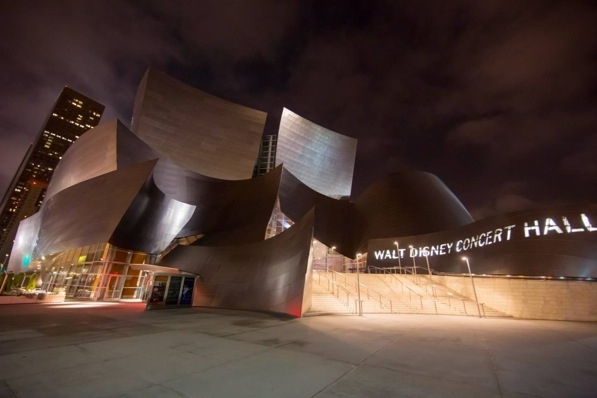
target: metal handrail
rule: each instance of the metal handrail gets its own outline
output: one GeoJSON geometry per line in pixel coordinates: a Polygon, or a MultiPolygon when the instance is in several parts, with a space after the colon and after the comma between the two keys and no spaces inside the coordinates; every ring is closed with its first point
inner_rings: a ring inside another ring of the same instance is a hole
{"type": "MultiPolygon", "coordinates": [[[[384,272],[375,272],[393,293],[400,294],[394,290],[388,280],[383,278],[383,274],[390,275],[392,282],[399,284],[402,291],[402,299],[412,311],[430,311],[435,314],[446,313],[458,313],[470,316],[477,315],[468,309],[465,303],[471,300],[466,298],[446,287],[428,278],[426,274],[399,274],[384,272]],[[400,278],[407,275],[412,283],[424,290],[428,296],[418,292],[400,278]],[[433,284],[421,283],[424,280],[433,284]],[[430,288],[434,294],[428,293],[430,288]],[[447,294],[438,293],[442,291],[447,294]]],[[[328,290],[334,290],[334,294],[351,310],[350,299],[355,296],[348,289],[357,289],[357,281],[353,278],[347,278],[347,275],[336,271],[316,271],[321,285],[321,275],[328,281],[328,290]],[[346,296],[346,303],[342,296],[346,296]],[[342,286],[343,281],[345,286],[342,286]]],[[[389,309],[391,314],[401,312],[394,304],[394,299],[390,298],[375,290],[363,282],[358,284],[364,299],[377,302],[381,308],[389,309]]],[[[355,305],[357,312],[359,307],[358,299],[353,298],[355,305]]],[[[482,309],[482,316],[485,317],[485,309],[483,303],[479,303],[482,309]]]]}
{"type": "MultiPolygon", "coordinates": [[[[469,313],[465,303],[470,301],[471,299],[456,292],[431,279],[429,274],[418,274],[413,276],[412,282],[421,289],[425,289],[426,295],[433,295],[433,302],[436,313],[439,313],[438,303],[448,307],[452,311],[462,312],[466,315],[474,316],[474,313],[469,313]],[[446,295],[438,294],[438,289],[448,294],[446,295]],[[420,283],[423,279],[426,283],[420,283]],[[430,287],[432,293],[429,292],[430,287]]],[[[393,279],[399,282],[404,290],[406,288],[416,295],[418,295],[421,302],[421,309],[423,309],[422,302],[423,296],[413,290],[408,286],[403,284],[396,274],[391,274],[393,279]]],[[[484,303],[479,303],[480,309],[479,311],[483,313],[482,316],[485,317],[485,312],[484,303]]],[[[409,293],[409,299],[412,303],[412,298],[409,293]]]]}
{"type": "MultiPolygon", "coordinates": [[[[388,308],[392,311],[393,306],[390,299],[387,298],[370,288],[366,285],[362,283],[357,284],[354,280],[354,288],[358,290],[359,286],[364,288],[368,300],[371,300],[371,296],[378,295],[375,301],[379,301],[380,308],[388,308]],[[385,300],[390,303],[385,305],[384,301],[385,300]]],[[[353,287],[352,283],[349,283],[349,279],[347,278],[345,274],[335,271],[331,271],[333,276],[336,278],[343,278],[345,286],[353,287]]]]}
{"type": "MultiPolygon", "coordinates": [[[[412,295],[414,295],[416,299],[417,297],[418,299],[418,303],[421,310],[423,310],[424,306],[423,302],[425,298],[424,296],[415,291],[409,286],[404,284],[398,277],[398,275],[394,274],[390,274],[393,280],[396,280],[401,285],[403,293],[405,288],[407,289],[408,296],[409,300],[409,304],[413,305],[413,299],[412,295]]],[[[392,290],[390,284],[389,286],[390,290],[392,290]]]]}
{"type": "MultiPolygon", "coordinates": [[[[432,279],[428,278],[433,275],[433,270],[424,269],[428,273],[413,274],[412,270],[408,270],[413,278],[412,281],[415,285],[424,290],[426,294],[432,296],[434,310],[437,315],[439,313],[438,302],[453,310],[459,311],[454,306],[451,299],[448,296],[448,302],[442,299],[438,296],[436,288],[445,288],[441,285],[437,285],[432,279]],[[431,271],[432,275],[429,275],[429,271],[431,271]],[[426,283],[420,283],[424,280],[426,283]],[[431,282],[432,284],[427,283],[427,282],[431,282]]],[[[422,311],[424,308],[424,301],[428,298],[415,291],[409,286],[404,284],[395,273],[390,273],[392,279],[400,283],[403,293],[404,292],[405,287],[408,293],[408,300],[411,305],[415,303],[412,296],[413,294],[415,301],[418,297],[418,303],[422,311]]],[[[376,272],[376,275],[381,268],[372,266],[372,267],[376,272]]],[[[462,304],[465,314],[468,314],[464,302],[462,304]]],[[[392,290],[391,284],[387,286],[392,290]]]]}
{"type": "MultiPolygon", "coordinates": [[[[322,277],[324,277],[327,283],[327,290],[336,296],[341,303],[345,304],[349,311],[353,311],[350,305],[352,294],[344,287],[340,285],[326,275],[322,277]],[[341,298],[340,293],[341,289],[346,295],[346,299],[345,301],[341,298]]],[[[313,270],[318,276],[318,284],[322,285],[321,283],[322,271],[317,270],[313,270]]],[[[354,313],[358,311],[358,307],[355,305],[354,313]]],[[[359,300],[355,298],[357,301],[359,300]]]]}

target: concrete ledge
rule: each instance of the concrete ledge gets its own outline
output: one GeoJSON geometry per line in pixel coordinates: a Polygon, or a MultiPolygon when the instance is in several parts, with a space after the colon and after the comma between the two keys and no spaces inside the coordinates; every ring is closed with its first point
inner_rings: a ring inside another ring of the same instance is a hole
{"type": "Polygon", "coordinates": [[[44,303],[60,303],[65,301],[65,295],[64,293],[61,293],[57,294],[47,294],[42,298],[38,300],[39,302],[44,303]]]}
{"type": "Polygon", "coordinates": [[[21,295],[17,296],[17,295],[13,296],[7,295],[5,296],[0,296],[0,305],[5,304],[32,304],[37,302],[38,300],[36,295],[29,296],[21,295]]]}

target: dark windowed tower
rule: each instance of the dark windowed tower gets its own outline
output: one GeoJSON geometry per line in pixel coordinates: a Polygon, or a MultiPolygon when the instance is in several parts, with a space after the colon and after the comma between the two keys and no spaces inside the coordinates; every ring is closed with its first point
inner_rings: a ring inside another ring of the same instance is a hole
{"type": "Polygon", "coordinates": [[[88,130],[98,125],[105,106],[69,88],[65,87],[59,96],[36,140],[29,148],[0,205],[0,263],[5,263],[10,252],[19,222],[38,211],[55,168],[63,155],[73,142],[88,130]]]}

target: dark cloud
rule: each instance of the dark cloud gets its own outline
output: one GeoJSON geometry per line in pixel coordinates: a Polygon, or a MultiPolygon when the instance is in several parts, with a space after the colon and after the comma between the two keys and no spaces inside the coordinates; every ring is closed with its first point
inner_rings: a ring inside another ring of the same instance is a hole
{"type": "Polygon", "coordinates": [[[2,191],[63,85],[68,85],[107,105],[105,120],[116,117],[128,123],[137,84],[147,66],[153,65],[190,84],[227,99],[268,112],[267,132],[275,134],[281,110],[284,106],[325,127],[359,139],[355,177],[355,194],[388,172],[413,169],[434,172],[451,187],[477,217],[546,204],[594,200],[597,193],[594,154],[597,142],[597,9],[591,2],[415,1],[140,1],[102,2],[82,1],[11,2],[4,6],[6,23],[0,29],[3,38],[0,48],[6,59],[0,66],[3,89],[0,128],[4,153],[0,167],[0,187],[2,191]]]}

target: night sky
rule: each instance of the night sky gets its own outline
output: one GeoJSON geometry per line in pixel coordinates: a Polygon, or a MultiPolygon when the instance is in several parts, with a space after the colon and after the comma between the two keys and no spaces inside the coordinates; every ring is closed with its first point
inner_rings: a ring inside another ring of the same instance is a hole
{"type": "Polygon", "coordinates": [[[4,192],[30,142],[34,139],[64,84],[106,105],[103,123],[117,117],[129,126],[136,88],[147,66],[154,66],[203,91],[269,113],[265,133],[276,133],[283,106],[318,124],[359,140],[352,197],[389,172],[417,170],[433,172],[450,187],[476,218],[543,205],[594,202],[597,194],[597,6],[594,1],[354,1],[96,1],[72,1],[13,1],[2,4],[0,119],[0,195],[4,192]]]}

